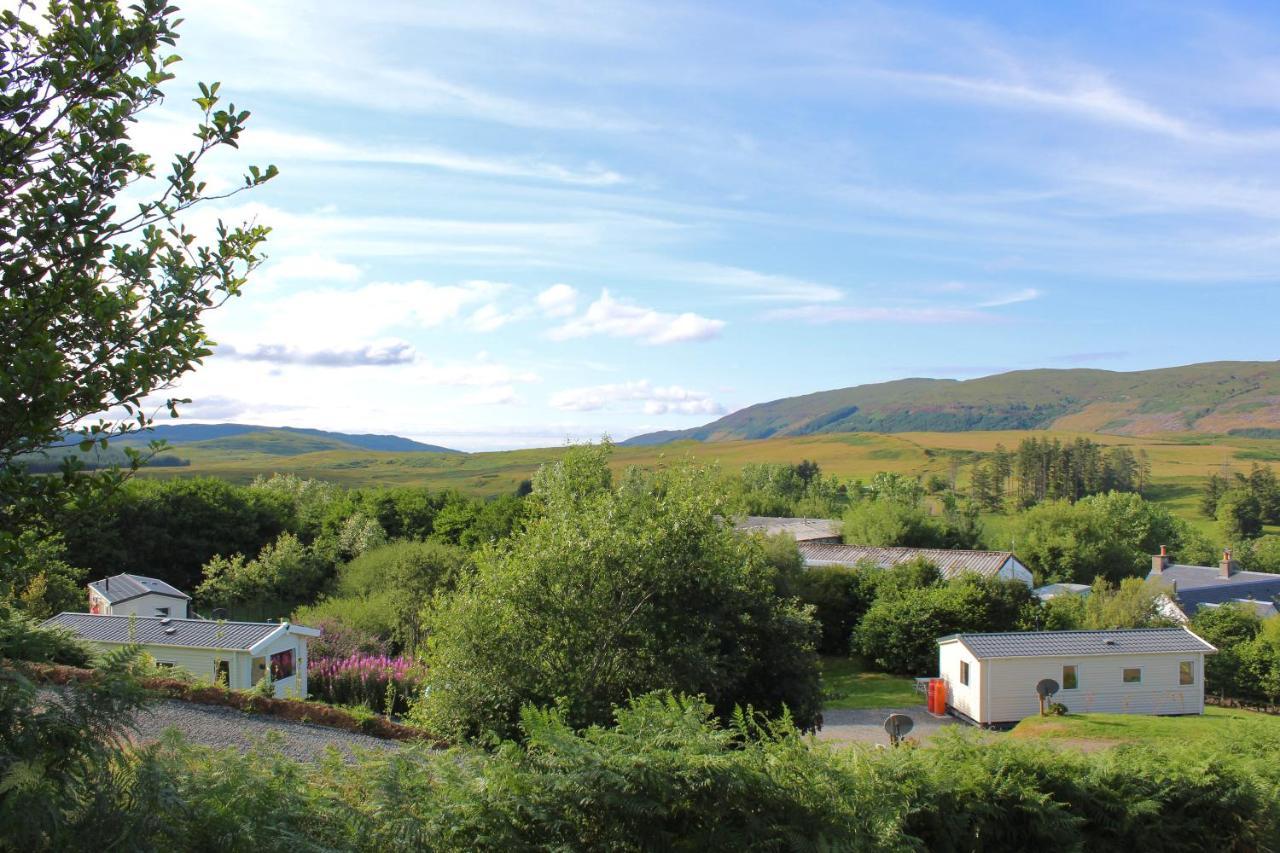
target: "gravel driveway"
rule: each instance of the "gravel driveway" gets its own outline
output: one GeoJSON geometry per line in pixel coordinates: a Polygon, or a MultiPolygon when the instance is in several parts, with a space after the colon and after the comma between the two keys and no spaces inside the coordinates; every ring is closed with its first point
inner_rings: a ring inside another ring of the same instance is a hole
{"type": "Polygon", "coordinates": [[[335,746],[349,758],[354,756],[352,748],[384,750],[398,750],[402,743],[337,729],[244,712],[230,708],[161,699],[152,703],[137,716],[134,740],[145,743],[156,741],[168,728],[176,728],[190,743],[222,748],[233,745],[245,751],[271,732],[281,737],[279,747],[284,754],[299,760],[310,761],[318,757],[330,746],[335,746]]]}
{"type": "Polygon", "coordinates": [[[953,717],[935,718],[920,705],[908,708],[886,708],[862,710],[827,710],[823,711],[824,725],[817,735],[820,740],[839,742],[859,742],[889,744],[889,738],[883,726],[886,718],[893,713],[905,714],[913,720],[914,727],[908,736],[923,742],[946,726],[959,724],[953,717]]]}

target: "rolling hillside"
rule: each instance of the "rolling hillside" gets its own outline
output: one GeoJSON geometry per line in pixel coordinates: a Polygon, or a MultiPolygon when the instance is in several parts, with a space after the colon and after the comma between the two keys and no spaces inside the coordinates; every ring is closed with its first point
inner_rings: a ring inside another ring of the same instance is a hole
{"type": "Polygon", "coordinates": [[[158,426],[149,431],[113,440],[113,444],[143,444],[159,439],[184,450],[190,446],[212,449],[259,451],[275,455],[290,455],[329,450],[356,450],[401,452],[460,453],[454,450],[393,435],[351,434],[306,428],[274,427],[230,423],[226,424],[183,424],[158,426]]]}
{"type": "Polygon", "coordinates": [[[926,379],[915,378],[815,393],[753,405],[698,428],[645,434],[626,440],[625,445],[661,444],[679,440],[716,441],[855,432],[888,433],[1050,429],[1134,436],[1185,433],[1267,435],[1264,431],[1280,429],[1280,362],[1214,362],[1138,372],[1122,372],[1088,369],[1018,371],[970,380],[926,379]]]}

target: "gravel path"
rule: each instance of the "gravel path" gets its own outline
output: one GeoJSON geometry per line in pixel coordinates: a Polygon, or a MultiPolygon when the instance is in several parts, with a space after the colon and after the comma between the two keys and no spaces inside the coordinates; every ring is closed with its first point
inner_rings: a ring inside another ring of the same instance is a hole
{"type": "Polygon", "coordinates": [[[394,750],[401,748],[401,743],[337,729],[244,712],[230,708],[162,699],[153,703],[137,717],[137,732],[133,739],[145,743],[156,741],[167,729],[176,728],[191,743],[221,748],[231,746],[246,750],[270,734],[279,734],[279,747],[284,754],[299,760],[310,761],[323,754],[329,746],[335,746],[350,759],[354,756],[353,747],[361,749],[394,750]]]}
{"type": "Polygon", "coordinates": [[[824,726],[817,734],[819,740],[842,742],[859,742],[889,744],[889,738],[883,726],[886,718],[893,713],[905,714],[913,720],[914,727],[908,736],[923,742],[946,726],[959,724],[953,717],[935,718],[920,705],[908,708],[890,708],[859,710],[824,710],[824,726]]]}

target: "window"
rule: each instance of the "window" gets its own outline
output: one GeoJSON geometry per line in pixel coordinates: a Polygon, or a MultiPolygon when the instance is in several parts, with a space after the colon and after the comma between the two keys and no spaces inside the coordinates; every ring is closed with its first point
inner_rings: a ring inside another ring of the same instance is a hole
{"type": "Polygon", "coordinates": [[[1179,683],[1182,685],[1189,685],[1194,684],[1194,661],[1182,661],[1180,664],[1180,674],[1179,683]]]}
{"type": "Polygon", "coordinates": [[[293,650],[286,650],[274,654],[270,656],[270,668],[273,681],[291,677],[294,673],[294,654],[293,650]]]}
{"type": "Polygon", "coordinates": [[[1141,683],[1142,679],[1142,669],[1139,667],[1123,668],[1123,682],[1127,684],[1132,683],[1141,683]]]}
{"type": "Polygon", "coordinates": [[[969,663],[965,661],[960,661],[960,681],[962,685],[968,685],[970,676],[970,667],[969,663]]]}
{"type": "Polygon", "coordinates": [[[1078,688],[1078,672],[1077,665],[1064,665],[1062,669],[1062,689],[1069,690],[1078,688]]]}
{"type": "Polygon", "coordinates": [[[225,660],[217,660],[215,666],[215,684],[225,687],[230,687],[230,668],[229,661],[225,660]]]}
{"type": "Polygon", "coordinates": [[[154,663],[156,663],[157,668],[170,669],[175,668],[175,663],[171,661],[164,661],[158,660],[154,663]]]}
{"type": "Polygon", "coordinates": [[[155,616],[164,618],[170,616],[170,607],[155,607],[155,616]]]}

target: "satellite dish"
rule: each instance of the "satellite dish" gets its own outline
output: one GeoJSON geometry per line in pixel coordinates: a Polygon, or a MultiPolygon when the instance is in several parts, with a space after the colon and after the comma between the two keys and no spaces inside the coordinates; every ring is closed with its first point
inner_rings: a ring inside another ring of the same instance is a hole
{"type": "Polygon", "coordinates": [[[1059,691],[1059,684],[1052,679],[1045,678],[1038,682],[1036,686],[1036,691],[1039,698],[1040,706],[1040,712],[1042,716],[1046,714],[1046,701],[1059,691]]]}
{"type": "Polygon", "coordinates": [[[888,716],[884,723],[884,728],[889,735],[891,744],[896,745],[902,737],[906,736],[914,728],[914,722],[909,716],[902,714],[895,713],[888,716]]]}

